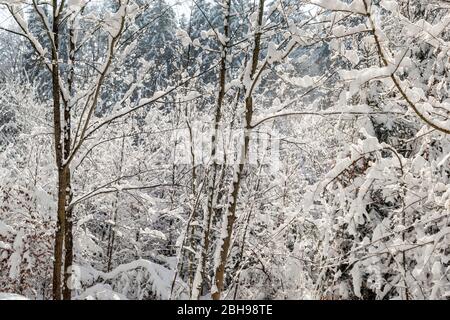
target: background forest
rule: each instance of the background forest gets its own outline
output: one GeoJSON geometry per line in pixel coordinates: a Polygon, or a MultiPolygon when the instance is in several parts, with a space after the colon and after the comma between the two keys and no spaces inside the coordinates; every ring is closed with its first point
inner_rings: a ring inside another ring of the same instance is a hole
{"type": "Polygon", "coordinates": [[[450,299],[450,4],[449,0],[125,0],[0,0],[0,293],[17,294],[33,299],[450,299]]]}

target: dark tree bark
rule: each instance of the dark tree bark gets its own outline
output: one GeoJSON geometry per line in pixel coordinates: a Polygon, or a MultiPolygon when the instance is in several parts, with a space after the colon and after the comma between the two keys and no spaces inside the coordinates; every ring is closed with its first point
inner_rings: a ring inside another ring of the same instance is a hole
{"type": "Polygon", "coordinates": [[[206,276],[206,265],[210,244],[210,236],[211,222],[216,202],[216,196],[218,192],[217,187],[217,178],[219,166],[217,159],[217,139],[222,117],[222,110],[225,98],[227,66],[227,44],[230,32],[231,5],[231,1],[227,0],[225,4],[226,8],[227,8],[224,15],[224,31],[225,43],[222,43],[221,50],[221,55],[219,77],[219,91],[217,97],[217,101],[214,120],[214,132],[211,138],[211,148],[212,172],[208,172],[208,197],[207,210],[204,214],[201,253],[196,272],[196,277],[200,276],[200,281],[197,281],[193,289],[192,296],[193,299],[199,299],[204,283],[206,276]]]}
{"type": "Polygon", "coordinates": [[[52,79],[53,101],[54,138],[56,162],[58,173],[58,190],[57,213],[57,222],[55,235],[54,256],[53,281],[53,300],[61,300],[61,295],[63,254],[65,227],[65,215],[67,188],[68,184],[67,175],[63,161],[63,145],[62,136],[60,86],[59,66],[58,61],[59,57],[58,53],[59,47],[59,21],[58,4],[57,0],[52,0],[53,12],[53,22],[52,31],[53,35],[52,52],[52,79]]]}
{"type": "MultiPolygon", "coordinates": [[[[71,300],[71,289],[69,285],[70,278],[72,274],[73,258],[73,208],[68,206],[72,200],[73,196],[71,185],[71,174],[69,164],[64,164],[67,166],[66,171],[67,191],[65,209],[66,207],[65,234],[65,242],[64,277],[63,300],[71,300]]],[[[74,74],[75,52],[76,48],[74,31],[73,26],[73,20],[69,28],[69,55],[70,67],[68,79],[68,88],[70,96],[72,97],[74,93],[74,74]]],[[[64,158],[66,162],[70,155],[70,147],[72,143],[71,134],[72,127],[71,112],[71,106],[70,102],[65,104],[64,115],[64,121],[65,125],[64,130],[64,158]]]]}
{"type": "MultiPolygon", "coordinates": [[[[234,225],[236,218],[237,201],[239,196],[240,186],[246,163],[248,156],[250,141],[250,137],[252,125],[253,109],[253,103],[252,92],[253,85],[245,90],[245,110],[245,131],[243,151],[237,172],[237,177],[233,182],[231,197],[231,203],[229,203],[224,222],[226,221],[226,235],[222,242],[220,249],[220,263],[215,267],[214,276],[215,291],[211,293],[213,300],[219,300],[224,287],[224,282],[225,268],[230,247],[234,225]]],[[[258,60],[260,52],[261,31],[264,9],[264,4],[265,0],[259,0],[257,28],[255,32],[254,42],[251,62],[250,76],[253,81],[257,70],[258,60]]]]}

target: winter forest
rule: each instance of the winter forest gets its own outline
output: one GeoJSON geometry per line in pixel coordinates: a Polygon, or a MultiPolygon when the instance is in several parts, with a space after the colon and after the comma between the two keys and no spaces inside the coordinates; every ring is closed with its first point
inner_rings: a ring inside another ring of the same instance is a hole
{"type": "Polygon", "coordinates": [[[450,299],[450,0],[0,0],[0,299],[72,300],[211,300],[260,299],[273,300],[381,300],[450,299]]]}

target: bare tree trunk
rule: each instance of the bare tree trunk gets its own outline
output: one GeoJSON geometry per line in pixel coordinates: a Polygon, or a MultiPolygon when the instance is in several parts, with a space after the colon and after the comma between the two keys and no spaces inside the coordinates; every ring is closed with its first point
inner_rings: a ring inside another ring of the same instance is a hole
{"type": "Polygon", "coordinates": [[[117,222],[118,206],[118,202],[119,194],[117,191],[116,195],[115,204],[115,211],[113,214],[113,225],[110,225],[109,232],[108,242],[107,253],[107,264],[106,271],[109,272],[111,271],[112,263],[112,255],[114,250],[115,236],[115,231],[114,229],[117,222]]]}
{"type": "MultiPolygon", "coordinates": [[[[65,249],[64,270],[64,276],[63,299],[66,300],[71,300],[71,289],[69,283],[72,274],[73,256],[73,208],[69,206],[73,196],[71,185],[71,174],[69,164],[66,164],[66,178],[67,182],[66,193],[67,191],[66,201],[65,239],[64,244],[65,249]]],[[[74,93],[74,75],[75,49],[75,38],[73,26],[73,20],[69,28],[69,63],[70,67],[68,79],[68,87],[70,96],[72,97],[74,93]]],[[[72,128],[71,123],[71,106],[70,101],[65,105],[64,114],[64,159],[66,160],[70,157],[71,133],[72,128]]]]}
{"type": "Polygon", "coordinates": [[[52,79],[53,101],[54,138],[56,162],[58,173],[58,191],[57,214],[57,222],[55,236],[54,258],[53,281],[53,300],[61,300],[61,295],[63,256],[63,246],[64,246],[66,199],[67,178],[66,169],[63,163],[63,148],[61,118],[61,103],[60,94],[58,54],[59,46],[59,8],[57,0],[53,0],[53,23],[52,30],[53,34],[52,55],[52,79]]]}
{"type": "MultiPolygon", "coordinates": [[[[224,217],[223,222],[222,230],[225,231],[225,235],[221,242],[219,240],[219,249],[218,254],[220,255],[218,264],[215,268],[214,277],[214,283],[215,287],[211,293],[213,300],[220,300],[222,290],[223,292],[225,268],[230,247],[234,223],[236,219],[236,211],[241,181],[244,171],[245,165],[247,161],[250,142],[251,125],[253,114],[253,104],[252,91],[253,85],[250,85],[250,88],[246,88],[245,108],[246,106],[245,118],[246,128],[245,126],[244,141],[241,153],[241,159],[234,177],[231,195],[231,202],[228,207],[228,211],[224,217]]],[[[255,32],[254,44],[250,69],[250,77],[252,81],[256,72],[260,50],[261,31],[264,9],[264,4],[265,0],[259,0],[257,28],[255,32]]]]}
{"type": "Polygon", "coordinates": [[[66,175],[66,184],[67,182],[66,191],[67,191],[66,196],[65,208],[66,212],[65,220],[64,241],[65,254],[64,263],[64,275],[63,298],[65,300],[71,300],[71,288],[69,284],[71,278],[73,266],[73,209],[68,207],[72,199],[71,180],[70,168],[67,168],[66,175]]]}
{"type": "Polygon", "coordinates": [[[53,300],[61,300],[61,283],[62,285],[61,277],[63,261],[63,247],[64,243],[65,223],[65,200],[66,194],[65,190],[67,184],[65,175],[64,170],[58,169],[58,200],[57,219],[57,223],[55,235],[54,261],[53,278],[53,300]]]}
{"type": "MultiPolygon", "coordinates": [[[[116,197],[114,205],[115,209],[112,219],[113,221],[113,225],[110,225],[109,232],[108,240],[107,255],[107,272],[110,272],[112,267],[112,257],[114,249],[115,239],[116,232],[115,231],[119,210],[119,202],[120,196],[119,192],[116,192],[116,197]]],[[[118,169],[117,178],[120,178],[122,171],[124,158],[125,144],[125,134],[123,132],[121,149],[119,162],[118,169]]]]}
{"type": "MultiPolygon", "coordinates": [[[[187,107],[185,113],[186,119],[186,123],[189,131],[190,147],[191,159],[191,163],[192,169],[191,170],[191,174],[192,184],[191,182],[193,198],[196,199],[196,185],[197,177],[195,160],[194,141],[193,133],[192,128],[188,119],[187,107]]],[[[195,261],[195,256],[193,252],[188,252],[188,275],[190,290],[191,291],[193,286],[195,273],[194,273],[193,269],[195,261]]],[[[195,243],[194,239],[196,226],[192,226],[190,232],[189,236],[190,240],[190,248],[193,249],[195,243]]],[[[192,219],[195,220],[197,215],[197,211],[195,209],[192,214],[193,214],[192,219]]]]}
{"type": "Polygon", "coordinates": [[[227,0],[224,6],[224,34],[225,40],[221,48],[221,58],[219,76],[219,89],[215,114],[214,125],[214,132],[211,138],[211,159],[213,162],[212,173],[208,180],[208,205],[207,210],[204,214],[203,225],[203,230],[201,246],[201,251],[194,280],[193,291],[192,289],[191,299],[199,299],[205,278],[206,274],[206,263],[209,249],[210,239],[210,233],[211,221],[216,201],[216,196],[217,192],[216,187],[218,168],[217,154],[218,138],[219,129],[222,116],[222,109],[224,102],[226,86],[226,78],[227,50],[227,46],[229,39],[231,4],[231,0],[227,0]]]}

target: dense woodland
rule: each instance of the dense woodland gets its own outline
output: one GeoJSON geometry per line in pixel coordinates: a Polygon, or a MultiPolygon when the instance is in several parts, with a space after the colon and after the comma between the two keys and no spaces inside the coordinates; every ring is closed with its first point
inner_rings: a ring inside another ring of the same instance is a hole
{"type": "Polygon", "coordinates": [[[30,299],[382,299],[450,299],[450,4],[449,0],[131,0],[0,0],[0,294],[17,294],[30,299]]]}

